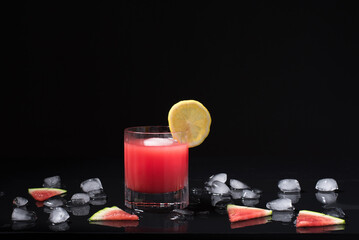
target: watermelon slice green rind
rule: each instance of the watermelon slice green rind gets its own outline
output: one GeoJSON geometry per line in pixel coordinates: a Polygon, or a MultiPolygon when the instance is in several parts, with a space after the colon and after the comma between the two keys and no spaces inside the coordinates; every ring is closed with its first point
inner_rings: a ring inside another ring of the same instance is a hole
{"type": "Polygon", "coordinates": [[[54,196],[63,194],[67,192],[67,190],[56,188],[30,188],[29,187],[28,192],[35,200],[39,201],[43,201],[49,198],[54,196]]]}
{"type": "Polygon", "coordinates": [[[137,215],[128,213],[124,211],[116,206],[112,206],[114,207],[107,207],[100,210],[94,214],[89,218],[89,221],[110,220],[139,220],[138,216],[137,215]]]}
{"type": "Polygon", "coordinates": [[[241,206],[232,204],[228,204],[227,206],[227,210],[230,222],[233,222],[245,220],[262,217],[269,216],[272,214],[272,210],[265,209],[252,207],[241,206]]]}
{"type": "Polygon", "coordinates": [[[306,227],[325,226],[334,225],[345,224],[345,220],[340,218],[335,217],[321,213],[307,210],[301,210],[298,215],[297,218],[296,223],[296,227],[306,227]]]}

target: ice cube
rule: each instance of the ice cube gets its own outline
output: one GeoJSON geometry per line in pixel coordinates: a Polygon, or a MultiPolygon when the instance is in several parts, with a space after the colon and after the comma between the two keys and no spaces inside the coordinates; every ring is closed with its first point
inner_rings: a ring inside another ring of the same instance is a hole
{"type": "Polygon", "coordinates": [[[14,208],[12,213],[11,218],[14,221],[34,221],[38,218],[37,217],[35,213],[36,212],[26,210],[21,208],[14,208]]]}
{"type": "Polygon", "coordinates": [[[300,192],[301,190],[301,188],[299,182],[295,179],[283,179],[278,182],[278,188],[283,192],[300,192]]]}
{"type": "Polygon", "coordinates": [[[94,190],[99,190],[103,189],[102,184],[99,178],[93,178],[83,181],[80,185],[81,189],[85,192],[96,191],[94,190]]]}
{"type": "Polygon", "coordinates": [[[26,198],[22,197],[17,197],[13,200],[13,204],[17,206],[18,207],[25,206],[28,202],[28,200],[26,198]]]}
{"type": "Polygon", "coordinates": [[[340,208],[328,208],[330,209],[326,209],[324,212],[324,214],[330,215],[334,217],[340,218],[344,218],[345,216],[345,215],[344,211],[340,208]]]}
{"type": "Polygon", "coordinates": [[[90,205],[86,204],[87,205],[75,206],[70,207],[70,210],[74,216],[85,216],[89,214],[90,210],[90,205]]]}
{"type": "Polygon", "coordinates": [[[224,208],[228,205],[227,204],[231,202],[231,198],[230,196],[218,195],[212,195],[211,198],[211,205],[216,207],[219,208],[224,208]]]}
{"type": "Polygon", "coordinates": [[[266,205],[267,208],[272,210],[279,211],[290,211],[294,210],[294,207],[292,205],[292,201],[290,199],[286,198],[282,198],[278,199],[268,202],[266,205]]]}
{"type": "Polygon", "coordinates": [[[242,182],[238,180],[234,179],[230,179],[230,186],[234,189],[248,189],[249,187],[249,186],[242,182]]]}
{"type": "Polygon", "coordinates": [[[294,216],[294,212],[292,211],[273,211],[272,214],[272,221],[277,221],[281,222],[288,223],[292,222],[292,220],[294,216]]]}
{"type": "Polygon", "coordinates": [[[74,205],[83,205],[89,203],[90,199],[89,195],[85,193],[75,193],[71,198],[71,203],[74,205]]]}
{"type": "Polygon", "coordinates": [[[52,223],[59,223],[67,221],[70,216],[69,215],[65,209],[61,207],[55,207],[50,213],[49,217],[49,221],[52,223]]]}
{"type": "Polygon", "coordinates": [[[242,198],[242,202],[244,206],[252,207],[256,206],[259,202],[259,199],[246,199],[242,198]]]}
{"type": "Polygon", "coordinates": [[[338,193],[334,192],[317,192],[316,194],[315,192],[316,199],[321,203],[325,205],[327,205],[335,203],[337,199],[338,195],[338,193]]]}
{"type": "Polygon", "coordinates": [[[27,230],[32,228],[37,225],[36,224],[35,221],[13,221],[12,224],[11,229],[15,231],[23,230],[27,230]]]}
{"type": "Polygon", "coordinates": [[[96,205],[97,206],[101,205],[105,205],[107,202],[106,198],[98,198],[96,199],[90,199],[90,202],[88,202],[92,205],[96,205]]]}
{"type": "Polygon", "coordinates": [[[88,192],[87,193],[89,196],[91,200],[106,199],[107,195],[104,193],[102,189],[100,190],[96,190],[88,192]]]}
{"type": "Polygon", "coordinates": [[[259,194],[261,194],[263,191],[259,189],[255,188],[252,188],[251,190],[256,193],[259,194]]]}
{"type": "Polygon", "coordinates": [[[67,222],[63,222],[61,223],[55,224],[51,224],[49,225],[49,229],[56,232],[60,232],[69,230],[70,228],[69,224],[67,222]]]}
{"type": "Polygon", "coordinates": [[[225,173],[221,173],[213,175],[212,175],[206,183],[206,185],[207,185],[211,186],[214,181],[218,181],[224,183],[227,181],[227,174],[225,173]]]}
{"type": "Polygon", "coordinates": [[[316,184],[315,188],[319,191],[327,192],[328,191],[334,191],[338,189],[338,185],[335,179],[331,178],[323,178],[325,179],[320,179],[316,184]]]}
{"type": "Polygon", "coordinates": [[[235,199],[241,199],[243,196],[243,190],[231,190],[230,193],[232,198],[235,199]]]}
{"type": "Polygon", "coordinates": [[[63,206],[66,202],[66,200],[61,197],[56,196],[51,198],[50,198],[44,201],[44,205],[50,208],[53,208],[63,206]]]}
{"type": "Polygon", "coordinates": [[[61,180],[60,176],[51,176],[53,177],[48,177],[44,179],[43,187],[48,188],[60,188],[61,186],[61,180]]]}
{"type": "Polygon", "coordinates": [[[144,146],[168,146],[173,144],[174,142],[174,140],[173,139],[165,138],[150,138],[143,141],[144,146]]]}
{"type": "Polygon", "coordinates": [[[241,198],[248,199],[256,199],[260,198],[260,194],[252,190],[246,189],[244,190],[243,191],[243,197],[241,198]]]}
{"type": "Polygon", "coordinates": [[[225,183],[218,181],[213,181],[211,185],[211,190],[212,194],[226,195],[230,193],[230,189],[229,188],[225,183]]]}
{"type": "Polygon", "coordinates": [[[287,198],[291,200],[292,202],[292,204],[294,204],[298,203],[301,197],[301,193],[299,192],[293,192],[289,193],[279,192],[278,195],[279,198],[287,198]]]}

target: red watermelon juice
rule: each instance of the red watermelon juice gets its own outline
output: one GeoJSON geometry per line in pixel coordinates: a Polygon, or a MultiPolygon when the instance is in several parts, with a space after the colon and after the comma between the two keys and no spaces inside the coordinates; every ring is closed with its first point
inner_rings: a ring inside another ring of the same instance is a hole
{"type": "Polygon", "coordinates": [[[185,132],[170,132],[169,126],[143,126],[141,127],[133,127],[125,129],[124,136],[124,157],[125,179],[125,206],[130,208],[154,211],[166,211],[177,208],[183,208],[187,207],[189,203],[188,180],[188,146],[185,132]]]}
{"type": "Polygon", "coordinates": [[[164,144],[160,142],[146,145],[146,140],[137,139],[137,140],[129,142],[125,142],[124,146],[125,180],[126,187],[134,191],[144,193],[162,193],[175,192],[187,186],[188,182],[188,145],[171,140],[164,143],[164,144]]]}

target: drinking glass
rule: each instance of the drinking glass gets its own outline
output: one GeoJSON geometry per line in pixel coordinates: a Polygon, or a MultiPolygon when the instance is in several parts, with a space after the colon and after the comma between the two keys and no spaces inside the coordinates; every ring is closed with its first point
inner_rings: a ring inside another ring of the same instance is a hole
{"type": "Polygon", "coordinates": [[[169,210],[177,208],[185,208],[189,204],[188,181],[188,146],[185,132],[173,132],[171,133],[168,126],[142,126],[138,127],[131,127],[124,130],[124,158],[125,180],[125,204],[128,208],[147,210],[169,210]]]}

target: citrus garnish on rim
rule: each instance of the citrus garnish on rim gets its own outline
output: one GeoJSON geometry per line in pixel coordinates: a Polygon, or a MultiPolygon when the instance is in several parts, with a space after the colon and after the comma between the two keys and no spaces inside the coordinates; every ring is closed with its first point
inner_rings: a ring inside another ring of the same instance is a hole
{"type": "MultiPolygon", "coordinates": [[[[178,132],[185,132],[187,142],[189,147],[194,147],[200,145],[205,139],[208,135],[210,131],[211,117],[208,111],[204,105],[199,102],[195,100],[183,100],[173,105],[168,114],[168,119],[170,131],[173,133],[178,132]]],[[[173,137],[176,138],[175,134],[173,137]]]]}

